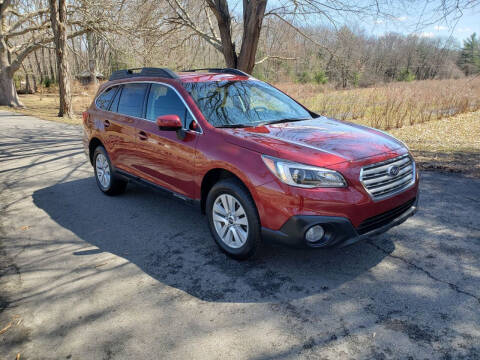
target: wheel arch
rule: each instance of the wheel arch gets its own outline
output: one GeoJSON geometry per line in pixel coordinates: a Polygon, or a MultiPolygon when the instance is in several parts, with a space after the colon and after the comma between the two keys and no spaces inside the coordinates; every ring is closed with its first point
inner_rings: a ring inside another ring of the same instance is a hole
{"type": "Polygon", "coordinates": [[[254,197],[245,181],[242,180],[240,176],[231,171],[224,168],[213,168],[208,171],[203,177],[201,185],[201,198],[200,205],[202,214],[205,214],[206,202],[207,197],[210,190],[218,181],[225,179],[232,178],[237,180],[245,189],[249,194],[254,201],[254,197]]]}
{"type": "Polygon", "coordinates": [[[90,163],[93,164],[93,157],[95,149],[99,146],[101,146],[105,147],[101,141],[101,140],[96,137],[94,137],[90,140],[89,145],[89,155],[90,163]]]}

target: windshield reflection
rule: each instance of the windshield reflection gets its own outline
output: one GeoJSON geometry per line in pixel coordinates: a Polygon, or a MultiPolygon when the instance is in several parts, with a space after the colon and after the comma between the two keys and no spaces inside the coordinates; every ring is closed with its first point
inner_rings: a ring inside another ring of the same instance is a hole
{"type": "Polygon", "coordinates": [[[266,83],[254,80],[247,81],[193,82],[184,84],[209,123],[216,127],[235,127],[256,126],[276,122],[302,120],[311,118],[310,113],[301,106],[284,94],[266,83]]]}

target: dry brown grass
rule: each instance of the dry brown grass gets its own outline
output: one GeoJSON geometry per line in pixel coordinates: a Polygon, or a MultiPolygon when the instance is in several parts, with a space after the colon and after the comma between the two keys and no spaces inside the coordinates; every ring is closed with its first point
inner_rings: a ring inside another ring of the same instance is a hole
{"type": "Polygon", "coordinates": [[[308,84],[304,85],[288,83],[277,84],[278,87],[304,104],[309,108],[323,115],[343,120],[351,121],[386,130],[426,122],[469,112],[480,110],[480,77],[466,79],[454,80],[436,80],[416,81],[409,83],[394,83],[378,87],[359,89],[335,91],[326,86],[308,84]]]}
{"type": "Polygon", "coordinates": [[[72,87],[72,104],[74,113],[74,117],[72,119],[58,117],[59,100],[58,95],[58,89],[55,85],[48,88],[42,88],[35,94],[19,95],[20,99],[25,106],[25,108],[16,109],[3,106],[0,106],[0,109],[14,111],[48,120],[80,125],[82,117],[82,112],[86,110],[90,105],[95,94],[99,86],[83,86],[75,81],[72,87]]]}
{"type": "Polygon", "coordinates": [[[452,117],[390,130],[389,133],[405,142],[409,146],[421,168],[425,170],[439,170],[462,173],[468,176],[480,178],[480,111],[462,114],[452,117]]]}
{"type": "MultiPolygon", "coordinates": [[[[405,142],[412,150],[423,169],[440,169],[480,177],[480,78],[470,80],[455,80],[427,81],[408,83],[397,83],[383,87],[336,91],[323,86],[294,84],[276,84],[282,89],[314,110],[325,115],[389,130],[391,134],[405,142]]],[[[81,113],[89,106],[97,88],[79,86],[75,84],[73,102],[75,118],[71,120],[57,117],[58,107],[58,98],[55,87],[33,95],[22,95],[21,99],[27,108],[14,110],[30,115],[50,120],[77,124],[81,123],[81,113]]],[[[7,110],[13,109],[2,107],[7,110]]]]}

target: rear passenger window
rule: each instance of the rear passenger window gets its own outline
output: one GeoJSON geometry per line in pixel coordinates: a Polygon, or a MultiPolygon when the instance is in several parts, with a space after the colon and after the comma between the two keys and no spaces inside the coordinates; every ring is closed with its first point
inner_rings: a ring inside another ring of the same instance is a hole
{"type": "Polygon", "coordinates": [[[179,116],[184,127],[186,127],[187,123],[191,121],[191,117],[187,115],[188,111],[185,105],[176,92],[169,87],[158,84],[152,84],[147,101],[147,110],[146,117],[148,120],[155,121],[158,116],[175,114],[179,116]]]}
{"type": "Polygon", "coordinates": [[[122,92],[119,100],[118,107],[118,113],[125,115],[142,118],[144,98],[148,84],[142,83],[133,83],[131,84],[124,84],[122,92]]]}
{"type": "Polygon", "coordinates": [[[114,86],[107,89],[99,96],[98,97],[96,101],[96,106],[101,109],[104,110],[108,110],[110,104],[112,99],[114,96],[118,87],[114,86]]]}
{"type": "Polygon", "coordinates": [[[120,86],[119,85],[119,89],[116,94],[113,100],[109,110],[112,112],[116,112],[118,111],[118,107],[119,101],[122,91],[122,87],[120,86]]]}

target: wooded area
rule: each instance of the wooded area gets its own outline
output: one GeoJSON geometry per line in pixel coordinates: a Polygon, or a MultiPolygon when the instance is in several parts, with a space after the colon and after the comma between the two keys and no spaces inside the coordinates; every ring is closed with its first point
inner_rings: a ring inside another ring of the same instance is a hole
{"type": "MultiPolygon", "coordinates": [[[[462,46],[453,38],[426,38],[418,34],[408,35],[389,33],[379,36],[367,35],[360,25],[344,26],[341,19],[356,18],[359,24],[381,18],[392,19],[398,10],[388,1],[366,1],[361,4],[345,0],[322,1],[312,0],[271,1],[263,0],[228,1],[224,0],[123,0],[118,2],[113,0],[0,0],[0,105],[22,106],[16,91],[33,93],[39,88],[57,84],[60,92],[59,116],[71,116],[70,78],[74,78],[83,83],[94,83],[109,76],[113,70],[145,66],[163,66],[177,70],[202,67],[231,67],[241,69],[267,81],[296,81],[304,83],[331,84],[334,88],[363,87],[385,82],[456,78],[477,74],[480,70],[480,49],[477,37],[473,35],[462,46]]],[[[476,1],[444,1],[438,1],[432,22],[459,16],[476,5],[476,1]]]]}

